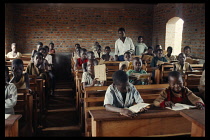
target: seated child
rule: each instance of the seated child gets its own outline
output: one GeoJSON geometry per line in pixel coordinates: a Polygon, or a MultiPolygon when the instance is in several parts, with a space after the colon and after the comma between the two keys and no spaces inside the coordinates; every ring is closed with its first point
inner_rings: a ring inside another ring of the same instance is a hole
{"type": "Polygon", "coordinates": [[[153,58],[150,64],[150,67],[151,65],[152,69],[154,69],[154,70],[159,68],[159,66],[157,64],[158,60],[164,62],[169,62],[167,60],[163,55],[163,50],[162,49],[158,49],[157,51],[157,55],[154,57],[153,58]]]}
{"type": "Polygon", "coordinates": [[[16,43],[12,43],[11,46],[12,51],[7,54],[6,57],[7,58],[21,58],[22,56],[23,55],[19,52],[17,52],[16,47],[16,43]]]}
{"type": "Polygon", "coordinates": [[[188,87],[183,86],[183,81],[181,73],[180,73],[176,71],[171,71],[168,76],[169,82],[169,87],[164,90],[154,101],[154,105],[157,107],[170,107],[174,106],[175,103],[179,103],[192,105],[192,104],[196,106],[199,109],[204,109],[205,106],[201,98],[196,96],[192,91],[187,88],[188,87]]]}
{"type": "Polygon", "coordinates": [[[43,63],[47,69],[48,71],[49,69],[48,68],[52,66],[49,64],[49,62],[45,59],[47,55],[47,53],[46,48],[42,47],[43,48],[39,48],[38,52],[42,53],[43,57],[43,63]]]}
{"type": "Polygon", "coordinates": [[[14,108],[12,108],[16,105],[17,101],[17,90],[16,86],[12,83],[9,83],[9,70],[7,66],[5,66],[5,114],[15,114],[14,112],[14,108]]]}
{"type": "Polygon", "coordinates": [[[102,56],[102,49],[100,45],[96,45],[96,50],[93,51],[95,56],[95,58],[101,58],[102,56]]]}
{"type": "Polygon", "coordinates": [[[125,61],[119,63],[119,70],[121,70],[126,71],[130,69],[133,69],[132,60],[132,56],[130,52],[128,51],[124,53],[124,59],[125,61]]]}
{"type": "Polygon", "coordinates": [[[16,89],[30,89],[29,78],[28,73],[23,73],[24,68],[23,67],[23,61],[20,59],[14,59],[12,62],[12,72],[13,76],[10,81],[10,83],[16,84],[14,85],[18,88],[16,89]]]}
{"type": "Polygon", "coordinates": [[[131,69],[126,72],[126,73],[129,77],[129,82],[135,85],[139,85],[143,83],[139,80],[136,79],[138,78],[130,76],[134,73],[147,74],[147,72],[146,71],[141,69],[142,67],[142,62],[140,58],[139,57],[135,57],[133,60],[133,65],[134,69],[131,69]]]}
{"type": "Polygon", "coordinates": [[[75,63],[76,61],[76,59],[80,58],[80,52],[81,48],[79,44],[75,44],[75,50],[72,54],[72,56],[75,63]]]}
{"type": "Polygon", "coordinates": [[[186,71],[193,71],[193,70],[189,63],[188,62],[184,62],[186,61],[186,57],[184,53],[180,53],[178,56],[178,62],[175,62],[174,65],[174,71],[177,71],[181,73],[182,74],[186,71]]]}
{"type": "Polygon", "coordinates": [[[54,43],[51,42],[49,45],[50,50],[49,48],[49,54],[55,54],[54,43]]]}
{"type": "Polygon", "coordinates": [[[106,46],[105,49],[105,54],[102,55],[102,59],[106,61],[114,61],[114,57],[110,55],[111,50],[109,46],[106,46]]]}
{"type": "Polygon", "coordinates": [[[189,46],[185,46],[184,49],[184,51],[183,51],[186,57],[188,57],[192,58],[191,53],[190,55],[191,51],[191,48],[189,46]]]}
{"type": "Polygon", "coordinates": [[[156,57],[158,49],[162,49],[162,46],[160,45],[156,45],[154,49],[154,53],[156,57]]]}
{"type": "Polygon", "coordinates": [[[37,45],[37,49],[32,51],[31,59],[32,63],[34,59],[33,59],[36,52],[38,52],[39,48],[42,48],[43,47],[43,43],[42,42],[38,42],[37,45]]]}
{"type": "Polygon", "coordinates": [[[95,62],[94,59],[90,59],[89,61],[88,59],[88,62],[83,64],[85,68],[87,71],[83,72],[82,76],[82,80],[81,83],[83,84],[83,88],[93,86],[102,86],[104,85],[104,81],[97,81],[97,78],[95,78],[94,71],[94,66],[98,65],[97,64],[96,60],[95,62]]]}
{"type": "Polygon", "coordinates": [[[175,55],[171,55],[172,53],[173,48],[170,46],[167,48],[167,54],[165,55],[165,59],[166,58],[168,62],[176,60],[176,56],[175,55]]]}
{"type": "Polygon", "coordinates": [[[80,55],[81,57],[77,59],[76,60],[74,67],[74,70],[77,70],[79,68],[77,67],[82,67],[82,64],[87,62],[88,61],[87,56],[87,52],[86,54],[87,50],[83,48],[80,50],[80,55]]]}
{"type": "MultiPolygon", "coordinates": [[[[123,109],[126,108],[128,108],[136,103],[136,104],[141,103],[143,103],[143,99],[141,98],[140,94],[137,90],[134,85],[128,82],[128,78],[127,73],[121,70],[119,70],[115,72],[112,77],[113,79],[113,84],[112,84],[108,87],[106,92],[105,94],[104,105],[107,111],[118,112],[122,115],[129,117],[134,117],[135,115],[133,112],[127,109],[123,109]]],[[[144,108],[139,111],[141,112],[148,111],[146,110],[148,109],[144,108]]]]}
{"type": "Polygon", "coordinates": [[[143,55],[146,55],[155,56],[154,52],[153,54],[153,48],[150,46],[149,45],[147,52],[148,53],[143,53],[142,56],[143,59],[143,55]]]}

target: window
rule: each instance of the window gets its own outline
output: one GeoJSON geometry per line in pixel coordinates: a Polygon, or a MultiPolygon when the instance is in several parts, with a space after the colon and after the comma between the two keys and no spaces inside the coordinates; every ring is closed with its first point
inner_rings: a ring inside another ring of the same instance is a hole
{"type": "Polygon", "coordinates": [[[173,55],[179,55],[177,54],[181,53],[182,37],[183,25],[184,21],[180,18],[178,17],[174,17],[170,19],[166,24],[166,29],[165,46],[165,50],[167,50],[167,47],[170,46],[173,48],[172,56],[173,55]]]}

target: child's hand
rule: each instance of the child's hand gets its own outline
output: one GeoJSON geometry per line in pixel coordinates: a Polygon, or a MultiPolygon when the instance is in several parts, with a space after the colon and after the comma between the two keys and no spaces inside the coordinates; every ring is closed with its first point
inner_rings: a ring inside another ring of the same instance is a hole
{"type": "Polygon", "coordinates": [[[205,109],[205,108],[202,103],[198,102],[194,105],[199,109],[201,110],[205,109]]]}
{"type": "Polygon", "coordinates": [[[93,81],[92,85],[94,86],[98,81],[96,80],[99,78],[94,78],[93,81]]]}
{"type": "Polygon", "coordinates": [[[144,107],[146,108],[142,108],[139,112],[139,113],[143,113],[148,111],[148,107],[144,107]]]}
{"type": "Polygon", "coordinates": [[[132,118],[138,115],[134,113],[128,109],[121,109],[121,110],[120,114],[126,116],[127,117],[131,117],[132,118]]]}
{"type": "Polygon", "coordinates": [[[169,101],[165,101],[165,107],[169,107],[172,108],[172,106],[175,106],[173,102],[169,101]]]}

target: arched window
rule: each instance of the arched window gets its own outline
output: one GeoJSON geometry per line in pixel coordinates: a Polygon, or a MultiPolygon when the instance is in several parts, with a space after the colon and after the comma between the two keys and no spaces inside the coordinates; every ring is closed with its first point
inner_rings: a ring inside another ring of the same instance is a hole
{"type": "Polygon", "coordinates": [[[167,47],[170,46],[174,49],[173,50],[172,54],[175,55],[179,55],[177,54],[181,53],[182,36],[183,26],[184,21],[180,18],[178,17],[174,17],[170,19],[166,24],[166,29],[165,46],[165,50],[167,50],[167,47]]]}

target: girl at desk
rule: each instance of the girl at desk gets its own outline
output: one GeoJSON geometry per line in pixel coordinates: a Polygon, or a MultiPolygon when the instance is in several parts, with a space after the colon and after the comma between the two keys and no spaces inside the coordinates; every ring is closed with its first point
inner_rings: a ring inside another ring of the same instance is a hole
{"type": "Polygon", "coordinates": [[[162,108],[166,107],[170,107],[174,106],[175,103],[180,103],[192,105],[192,104],[196,106],[199,109],[204,109],[205,106],[203,100],[199,97],[195,95],[192,91],[187,88],[188,87],[183,86],[183,81],[181,73],[180,73],[176,71],[173,71],[169,73],[168,77],[169,83],[169,87],[164,90],[154,101],[154,105],[157,107],[162,107],[162,108]]]}

